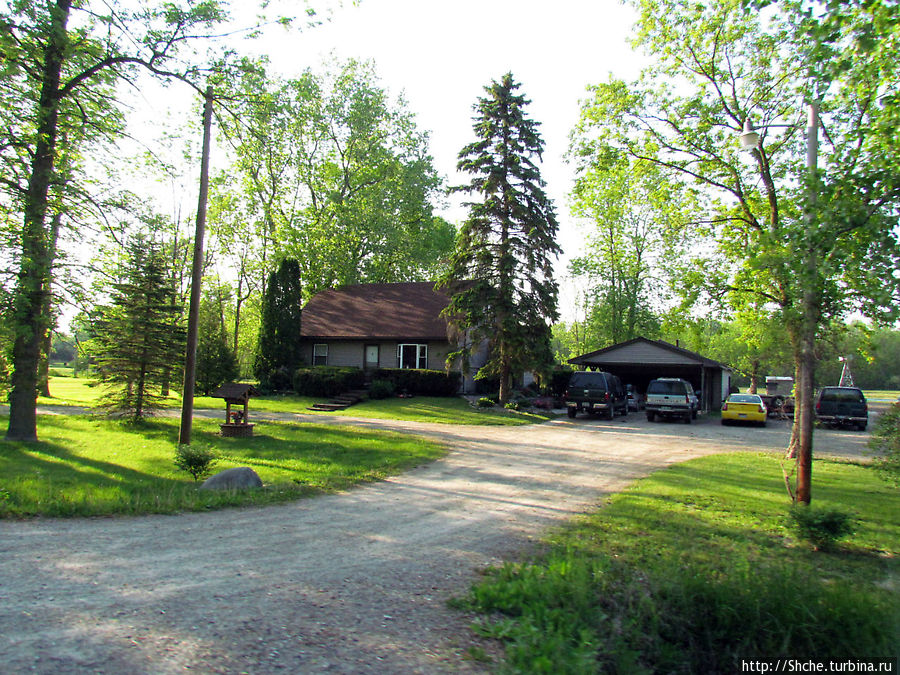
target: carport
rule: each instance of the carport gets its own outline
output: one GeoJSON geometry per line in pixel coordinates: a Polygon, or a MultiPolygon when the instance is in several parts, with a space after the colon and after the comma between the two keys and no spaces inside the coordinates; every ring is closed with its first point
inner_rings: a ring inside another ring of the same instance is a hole
{"type": "Polygon", "coordinates": [[[570,359],[568,363],[587,370],[602,370],[617,375],[624,384],[632,384],[640,393],[645,394],[649,381],[662,377],[680,377],[691,383],[694,389],[702,392],[700,404],[702,410],[717,410],[728,393],[732,369],[716,361],[664,341],[638,338],[570,359]]]}

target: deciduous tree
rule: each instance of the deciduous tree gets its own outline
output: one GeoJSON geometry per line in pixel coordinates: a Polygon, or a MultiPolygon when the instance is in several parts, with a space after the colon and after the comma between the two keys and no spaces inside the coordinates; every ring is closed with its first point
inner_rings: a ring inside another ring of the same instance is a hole
{"type": "Polygon", "coordinates": [[[51,215],[49,196],[54,185],[61,185],[58,159],[87,139],[114,137],[121,129],[111,89],[117,81],[133,79],[140,69],[164,78],[175,77],[191,81],[201,73],[189,46],[199,37],[212,37],[214,28],[226,18],[222,2],[170,2],[142,7],[122,2],[105,2],[101,8],[73,0],[7,3],[0,13],[0,50],[3,66],[0,75],[0,106],[6,111],[15,111],[14,124],[4,124],[0,145],[3,167],[0,177],[22,219],[16,256],[19,267],[12,316],[14,328],[13,369],[9,424],[6,436],[8,440],[36,440],[35,399],[40,348],[49,323],[47,297],[54,255],[48,219],[51,215]]]}
{"type": "Polygon", "coordinates": [[[692,284],[719,296],[725,291],[735,305],[762,301],[775,308],[789,335],[797,376],[797,408],[790,451],[798,456],[797,499],[809,502],[812,447],[812,397],[817,339],[828,322],[857,309],[877,319],[891,319],[900,305],[900,282],[896,223],[900,184],[895,139],[898,62],[894,57],[899,28],[885,2],[858,3],[845,35],[817,31],[817,15],[804,12],[801,3],[785,2],[763,16],[750,13],[736,0],[700,4],[671,0],[634,0],[640,15],[637,43],[655,55],[639,82],[629,84],[616,80],[594,87],[592,97],[584,106],[581,133],[591,136],[595,148],[625,152],[634,159],[653,162],[675,172],[705,195],[700,219],[710,232],[704,243],[697,242],[692,284]],[[802,115],[807,103],[819,103],[826,131],[821,153],[825,166],[811,175],[807,168],[802,115]],[[736,137],[749,117],[761,130],[762,143],[747,160],[740,156],[736,137]],[[886,20],[871,23],[873,15],[886,20]]]}

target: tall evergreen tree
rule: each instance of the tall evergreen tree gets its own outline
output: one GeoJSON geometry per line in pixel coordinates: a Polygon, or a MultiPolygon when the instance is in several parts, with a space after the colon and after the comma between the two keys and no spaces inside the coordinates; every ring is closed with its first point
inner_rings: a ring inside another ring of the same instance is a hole
{"type": "Polygon", "coordinates": [[[278,269],[270,274],[263,300],[258,352],[255,367],[255,374],[262,387],[284,388],[290,385],[290,379],[294,371],[302,362],[302,351],[300,341],[301,312],[302,300],[299,263],[292,259],[281,260],[278,269]]]}
{"type": "Polygon", "coordinates": [[[553,206],[546,193],[535,159],[540,162],[543,146],[537,123],[524,115],[529,100],[515,93],[519,86],[509,73],[485,88],[487,95],[476,102],[473,128],[479,139],[461,150],[457,169],[472,175],[470,184],[453,189],[479,198],[467,204],[470,214],[460,231],[449,269],[438,284],[448,289],[451,299],[444,315],[462,339],[459,350],[448,355],[448,362],[461,357],[465,369],[471,352],[487,338],[492,351],[480,374],[500,378],[500,401],[509,399],[512,375],[527,370],[542,371],[553,362],[548,323],[557,319],[558,286],[552,277],[552,259],[562,251],[556,242],[557,224],[553,206]]]}
{"type": "Polygon", "coordinates": [[[164,399],[159,392],[166,381],[173,364],[180,363],[184,353],[184,328],[178,323],[183,309],[173,301],[174,293],[162,248],[138,236],[129,244],[122,281],[113,285],[111,305],[100,309],[101,318],[95,323],[97,367],[101,382],[110,390],[103,400],[111,411],[140,419],[164,399]]]}

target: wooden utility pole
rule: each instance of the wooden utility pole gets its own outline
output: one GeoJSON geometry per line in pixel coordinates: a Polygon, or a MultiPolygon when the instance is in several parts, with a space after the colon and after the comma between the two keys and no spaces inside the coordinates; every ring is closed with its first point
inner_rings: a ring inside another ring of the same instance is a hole
{"type": "Polygon", "coordinates": [[[191,440],[193,408],[193,400],[196,372],[196,358],[198,339],[199,310],[201,295],[201,282],[203,266],[203,246],[204,242],[209,180],[209,160],[211,141],[213,90],[211,84],[206,89],[203,122],[203,139],[200,183],[193,256],[191,286],[185,366],[181,423],[178,444],[190,444],[191,440]]]}

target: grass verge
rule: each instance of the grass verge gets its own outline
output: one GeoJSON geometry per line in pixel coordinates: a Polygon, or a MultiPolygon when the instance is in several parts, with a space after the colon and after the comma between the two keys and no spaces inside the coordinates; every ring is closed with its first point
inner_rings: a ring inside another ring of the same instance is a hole
{"type": "MultiPolygon", "coordinates": [[[[174,468],[174,450],[178,434],[178,419],[156,419],[138,424],[81,416],[39,416],[39,443],[0,442],[0,517],[55,516],[89,516],[122,514],[167,513],[253,504],[269,504],[345,489],[358,483],[377,480],[442,456],[444,451],[439,445],[417,437],[388,432],[330,425],[269,423],[255,427],[256,435],[249,439],[218,437],[218,421],[195,419],[193,441],[208,446],[220,457],[213,471],[248,465],[259,474],[265,486],[262,490],[219,493],[201,490],[188,474],[174,468]]],[[[0,416],[0,425],[8,420],[0,416]]]]}
{"type": "MultiPolygon", "coordinates": [[[[454,397],[416,397],[408,399],[394,398],[366,401],[342,411],[331,413],[319,413],[307,410],[309,406],[324,399],[286,395],[270,395],[252,398],[250,405],[250,416],[257,412],[323,415],[332,415],[469,425],[506,426],[523,425],[542,422],[552,418],[552,414],[505,410],[500,408],[488,409],[475,408],[462,398],[454,397]]],[[[104,391],[91,378],[50,377],[50,397],[38,397],[38,405],[72,406],[94,408],[104,391]]],[[[221,399],[197,395],[194,400],[194,409],[224,409],[224,403],[221,399]]],[[[181,396],[173,389],[168,401],[168,407],[177,408],[181,406],[181,396]]]]}
{"type": "Polygon", "coordinates": [[[742,673],[743,659],[776,658],[803,659],[897,657],[900,650],[900,517],[896,490],[878,479],[870,466],[817,460],[814,470],[814,502],[853,511],[859,527],[833,552],[815,552],[788,530],[788,505],[776,456],[740,453],[703,458],[661,470],[611,498],[602,509],[553,533],[538,561],[493,568],[459,605],[484,614],[474,628],[481,634],[505,642],[507,671],[537,673],[742,673]]]}

